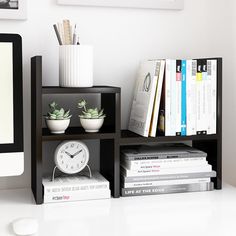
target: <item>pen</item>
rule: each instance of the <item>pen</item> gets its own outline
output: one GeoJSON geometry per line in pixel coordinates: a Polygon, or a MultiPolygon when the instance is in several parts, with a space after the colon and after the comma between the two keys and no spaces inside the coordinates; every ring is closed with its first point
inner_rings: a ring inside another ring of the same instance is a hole
{"type": "Polygon", "coordinates": [[[80,45],[79,39],[79,35],[77,38],[77,45],[80,45]]]}
{"type": "Polygon", "coordinates": [[[75,26],[73,36],[73,45],[76,45],[77,43],[77,36],[76,23],[75,26]]]}

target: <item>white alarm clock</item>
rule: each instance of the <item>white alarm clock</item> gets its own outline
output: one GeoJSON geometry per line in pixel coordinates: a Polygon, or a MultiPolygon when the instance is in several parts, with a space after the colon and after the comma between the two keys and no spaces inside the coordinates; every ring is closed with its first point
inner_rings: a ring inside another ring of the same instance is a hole
{"type": "Polygon", "coordinates": [[[58,146],[55,151],[54,157],[54,161],[56,165],[57,168],[64,173],[69,174],[74,174],[78,173],[84,169],[87,165],[89,160],[89,151],[87,147],[83,142],[79,141],[65,141],[58,145],[58,146]]]}

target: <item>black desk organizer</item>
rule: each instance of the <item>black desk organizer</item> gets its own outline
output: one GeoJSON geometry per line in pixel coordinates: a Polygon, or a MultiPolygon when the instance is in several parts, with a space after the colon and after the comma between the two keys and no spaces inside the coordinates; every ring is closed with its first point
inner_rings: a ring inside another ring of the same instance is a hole
{"type": "Polygon", "coordinates": [[[180,136],[172,137],[163,136],[152,138],[150,137],[146,138],[129,131],[120,129],[121,117],[121,89],[117,87],[101,86],[97,86],[90,88],[72,88],[50,87],[42,87],[42,56],[36,56],[31,59],[31,112],[32,116],[31,127],[32,140],[31,155],[31,187],[37,204],[43,204],[43,188],[42,184],[43,172],[42,164],[43,160],[42,155],[42,146],[43,142],[70,140],[80,140],[93,139],[100,140],[100,172],[110,183],[111,192],[113,197],[120,198],[120,149],[122,146],[135,145],[150,143],[163,143],[168,142],[191,141],[193,146],[208,153],[207,159],[217,173],[217,177],[214,180],[215,189],[222,189],[222,59],[218,57],[217,98],[217,134],[211,135],[180,136]],[[52,135],[48,130],[42,127],[42,99],[45,94],[100,94],[101,98],[101,107],[103,107],[107,115],[102,129],[97,133],[88,133],[84,132],[83,128],[77,127],[69,127],[65,134],[52,135]]]}

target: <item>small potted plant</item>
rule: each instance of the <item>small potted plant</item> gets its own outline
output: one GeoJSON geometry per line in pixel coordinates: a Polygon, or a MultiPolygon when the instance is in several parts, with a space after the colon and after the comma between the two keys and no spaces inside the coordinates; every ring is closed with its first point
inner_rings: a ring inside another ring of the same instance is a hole
{"type": "Polygon", "coordinates": [[[64,109],[59,107],[55,102],[51,102],[53,103],[49,104],[50,110],[45,117],[45,119],[47,126],[51,132],[51,133],[56,134],[61,134],[66,132],[64,131],[68,128],[70,121],[70,119],[72,115],[70,115],[70,110],[65,111],[64,109]]]}
{"type": "Polygon", "coordinates": [[[79,101],[78,106],[79,109],[83,109],[81,116],[80,114],[79,116],[82,127],[84,128],[86,132],[98,132],[99,130],[102,126],[106,115],[103,113],[103,109],[99,110],[98,108],[91,109],[93,108],[88,108],[86,107],[87,103],[86,100],[83,99],[79,101]]]}

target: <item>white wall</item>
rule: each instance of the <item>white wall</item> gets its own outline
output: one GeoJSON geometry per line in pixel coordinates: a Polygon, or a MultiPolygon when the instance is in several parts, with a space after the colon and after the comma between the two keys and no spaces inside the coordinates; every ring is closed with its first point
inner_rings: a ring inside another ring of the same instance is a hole
{"type": "Polygon", "coordinates": [[[52,26],[55,22],[68,18],[78,23],[81,43],[93,44],[95,49],[95,64],[94,73],[95,84],[115,85],[122,87],[122,126],[126,128],[128,119],[136,71],[139,61],[148,58],[189,58],[223,56],[224,60],[224,127],[223,131],[224,143],[224,157],[225,177],[236,184],[233,170],[236,165],[236,161],[231,163],[234,152],[233,141],[230,141],[233,133],[232,127],[235,116],[232,112],[234,98],[233,93],[235,84],[231,72],[232,64],[231,60],[233,56],[232,50],[233,40],[232,0],[225,1],[221,0],[185,0],[185,9],[181,11],[169,11],[101,8],[92,8],[57,6],[55,0],[28,0],[28,20],[23,22],[17,21],[0,21],[0,32],[12,32],[21,34],[23,38],[24,66],[24,98],[25,130],[25,148],[26,152],[25,163],[25,172],[21,177],[0,178],[0,188],[10,188],[30,186],[30,85],[30,57],[37,55],[43,55],[43,67],[44,85],[58,85],[58,47],[52,26]]]}

